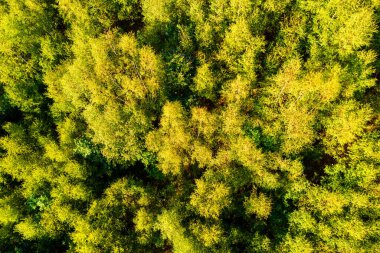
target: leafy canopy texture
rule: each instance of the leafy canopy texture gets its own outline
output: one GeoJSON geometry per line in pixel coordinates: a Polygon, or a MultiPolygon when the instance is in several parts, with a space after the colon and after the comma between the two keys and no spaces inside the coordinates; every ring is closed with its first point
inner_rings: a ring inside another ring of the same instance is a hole
{"type": "Polygon", "coordinates": [[[0,252],[134,253],[139,252],[207,253],[274,252],[304,253],[324,252],[379,252],[380,244],[380,2],[375,0],[53,0],[0,0],[0,252]]]}

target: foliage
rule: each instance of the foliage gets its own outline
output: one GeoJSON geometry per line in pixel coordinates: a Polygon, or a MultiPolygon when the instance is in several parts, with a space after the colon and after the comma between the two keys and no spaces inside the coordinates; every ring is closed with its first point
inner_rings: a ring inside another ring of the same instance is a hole
{"type": "Polygon", "coordinates": [[[264,0],[260,1],[246,0],[0,0],[0,252],[340,252],[378,252],[380,243],[380,161],[379,38],[380,2],[376,0],[264,0]]]}

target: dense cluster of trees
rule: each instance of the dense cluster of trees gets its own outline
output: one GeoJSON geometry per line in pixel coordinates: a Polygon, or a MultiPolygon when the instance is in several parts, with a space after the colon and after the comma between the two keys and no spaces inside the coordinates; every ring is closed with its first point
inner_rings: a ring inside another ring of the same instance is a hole
{"type": "Polygon", "coordinates": [[[42,0],[0,0],[0,252],[192,252],[378,252],[380,245],[380,87],[378,77],[380,73],[380,35],[378,31],[380,0],[42,0]]]}

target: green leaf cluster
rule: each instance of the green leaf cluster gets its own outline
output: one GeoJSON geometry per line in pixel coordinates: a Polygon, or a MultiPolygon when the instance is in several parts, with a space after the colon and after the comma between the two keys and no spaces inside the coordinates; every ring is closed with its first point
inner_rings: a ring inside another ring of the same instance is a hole
{"type": "Polygon", "coordinates": [[[77,252],[86,253],[109,252],[169,252],[178,253],[211,252],[378,252],[380,248],[380,84],[379,38],[380,2],[376,0],[122,0],[0,0],[0,252],[77,252]]]}

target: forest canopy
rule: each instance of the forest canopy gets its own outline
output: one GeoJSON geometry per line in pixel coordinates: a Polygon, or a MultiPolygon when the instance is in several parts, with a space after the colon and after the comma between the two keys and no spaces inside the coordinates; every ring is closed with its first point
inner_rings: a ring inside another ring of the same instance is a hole
{"type": "Polygon", "coordinates": [[[300,253],[323,252],[378,252],[380,248],[380,4],[378,0],[42,0],[0,0],[0,252],[72,252],[85,253],[108,252],[171,252],[175,253],[220,252],[283,252],[300,253]]]}

